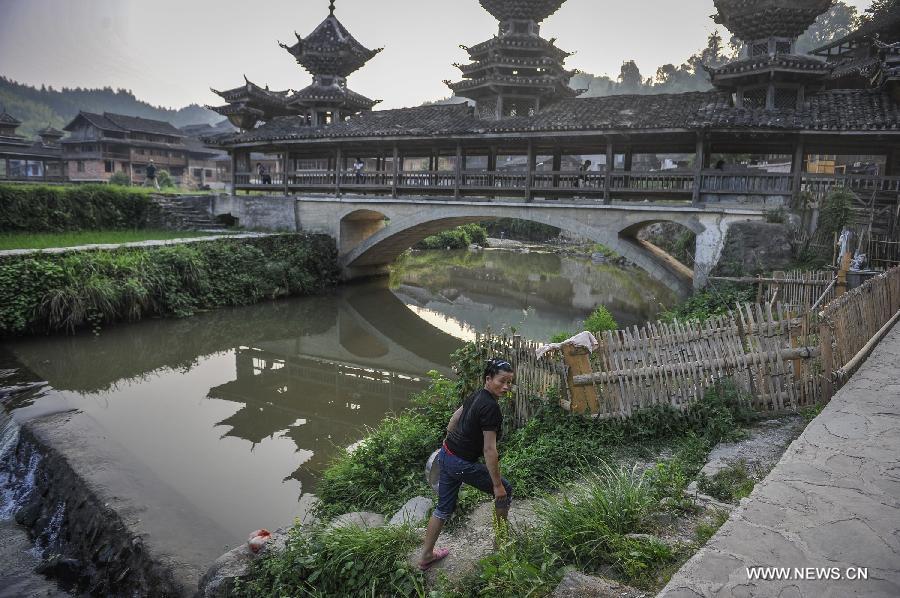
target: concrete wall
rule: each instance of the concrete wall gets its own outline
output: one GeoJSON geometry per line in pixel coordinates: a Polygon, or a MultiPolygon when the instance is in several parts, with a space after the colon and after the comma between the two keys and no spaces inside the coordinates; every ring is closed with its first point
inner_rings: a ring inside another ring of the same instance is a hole
{"type": "MultiPolygon", "coordinates": [[[[250,229],[286,232],[299,232],[296,210],[296,201],[293,197],[275,196],[241,196],[219,195],[214,198],[211,215],[229,214],[238,219],[238,225],[250,229]]],[[[338,239],[339,235],[327,232],[332,236],[338,239]]]]}

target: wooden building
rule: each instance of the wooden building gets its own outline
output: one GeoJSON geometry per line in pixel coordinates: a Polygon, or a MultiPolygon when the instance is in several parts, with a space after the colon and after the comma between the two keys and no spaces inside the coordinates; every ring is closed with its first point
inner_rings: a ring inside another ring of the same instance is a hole
{"type": "Polygon", "coordinates": [[[8,180],[30,182],[58,182],[64,180],[64,171],[62,157],[62,149],[59,142],[64,133],[49,126],[40,131],[36,140],[30,140],[18,134],[17,129],[22,123],[0,107],[0,181],[8,180]]]}
{"type": "MultiPolygon", "coordinates": [[[[235,189],[259,189],[283,193],[349,193],[434,195],[448,197],[512,197],[526,200],[567,198],[608,202],[614,199],[682,199],[696,203],[733,202],[781,205],[806,190],[819,197],[837,184],[900,199],[900,102],[894,92],[893,49],[874,44],[879,79],[835,79],[836,61],[795,53],[796,40],[830,4],[830,0],[715,0],[716,18],[745,42],[745,55],[723,66],[707,69],[714,89],[706,92],[581,98],[565,85],[572,74],[563,64],[568,54],[540,36],[540,23],[559,8],[565,0],[480,0],[483,7],[499,20],[497,36],[467,50],[471,62],[460,67],[464,79],[448,86],[476,103],[474,109],[466,105],[435,105],[383,111],[364,111],[348,120],[316,121],[302,115],[273,118],[238,133],[209,137],[206,141],[232,154],[235,189]],[[882,165],[877,175],[843,172],[810,173],[804,167],[815,156],[869,156],[882,165]],[[275,153],[283,162],[282,175],[262,180],[252,175],[251,152],[275,153]],[[736,157],[762,155],[772,171],[736,157]],[[363,174],[351,172],[357,157],[367,164],[363,174]],[[581,173],[576,166],[589,156],[593,169],[581,173]]],[[[322,53],[334,52],[336,62],[343,54],[333,47],[322,47],[322,53]]]]}
{"type": "Polygon", "coordinates": [[[109,113],[99,114],[81,112],[64,128],[70,135],[62,140],[63,156],[67,164],[67,178],[74,182],[106,182],[117,172],[124,172],[134,184],[142,184],[145,180],[147,166],[152,160],[158,171],[166,170],[178,184],[185,175],[187,166],[187,149],[184,143],[184,134],[168,122],[109,113]]]}

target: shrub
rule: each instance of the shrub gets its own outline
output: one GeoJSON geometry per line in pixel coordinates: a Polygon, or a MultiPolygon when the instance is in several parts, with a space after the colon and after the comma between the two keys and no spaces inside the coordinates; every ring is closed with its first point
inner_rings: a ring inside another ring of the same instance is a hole
{"type": "Polygon", "coordinates": [[[727,314],[738,303],[755,302],[755,292],[752,285],[723,284],[708,288],[695,294],[677,306],[660,314],[660,320],[670,322],[675,320],[684,321],[689,321],[693,320],[704,321],[708,318],[727,314]]]}
{"type": "Polygon", "coordinates": [[[0,260],[0,336],[34,332],[73,331],[88,325],[96,331],[102,324],[135,320],[149,316],[188,316],[200,309],[249,304],[282,296],[312,293],[336,281],[336,252],[333,240],[324,236],[280,235],[253,239],[229,239],[165,247],[119,249],[111,251],[91,251],[9,257],[0,260]]]}
{"type": "Polygon", "coordinates": [[[86,230],[142,229],[150,227],[160,214],[160,210],[146,194],[113,185],[88,185],[69,187],[55,187],[32,185],[0,185],[0,232],[56,232],[86,230]]]}
{"type": "Polygon", "coordinates": [[[110,177],[109,182],[110,185],[113,185],[126,187],[131,186],[131,181],[129,177],[125,172],[121,171],[117,171],[110,177]]]}
{"type": "Polygon", "coordinates": [[[526,220],[504,218],[480,223],[486,230],[490,236],[498,238],[503,234],[505,238],[529,242],[543,242],[557,238],[560,234],[561,230],[558,228],[526,220]]]}
{"type": "Polygon", "coordinates": [[[166,170],[160,170],[157,174],[157,181],[161,189],[169,188],[173,188],[176,186],[174,181],[170,173],[166,170]]]}
{"type": "Polygon", "coordinates": [[[477,224],[468,224],[428,237],[419,243],[415,245],[415,249],[433,250],[456,249],[466,249],[472,244],[485,245],[487,238],[487,232],[483,227],[477,224]]]}
{"type": "Polygon", "coordinates": [[[592,333],[597,334],[603,331],[614,330],[618,329],[618,324],[605,306],[599,305],[584,322],[584,328],[592,333]]]}
{"type": "Polygon", "coordinates": [[[821,207],[818,226],[820,233],[830,237],[835,233],[840,233],[843,228],[851,221],[853,214],[853,206],[856,196],[849,190],[842,188],[834,188],[825,198],[821,207]]]}
{"type": "Polygon", "coordinates": [[[765,221],[768,223],[774,223],[783,224],[787,222],[788,213],[785,207],[782,206],[777,208],[766,210],[765,215],[765,221]]]}

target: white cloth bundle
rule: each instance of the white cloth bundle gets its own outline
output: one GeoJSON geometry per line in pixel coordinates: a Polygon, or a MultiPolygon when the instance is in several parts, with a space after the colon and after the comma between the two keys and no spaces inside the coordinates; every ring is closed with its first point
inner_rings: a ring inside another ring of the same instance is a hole
{"type": "Polygon", "coordinates": [[[539,360],[547,353],[553,350],[559,350],[564,344],[572,344],[587,348],[591,353],[599,347],[599,343],[592,333],[588,331],[583,331],[560,343],[543,345],[536,350],[536,356],[539,360]]]}

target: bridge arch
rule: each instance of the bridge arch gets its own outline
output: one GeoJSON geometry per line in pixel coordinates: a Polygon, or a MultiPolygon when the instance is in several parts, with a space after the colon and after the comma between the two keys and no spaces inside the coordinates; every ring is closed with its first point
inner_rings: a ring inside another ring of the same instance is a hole
{"type": "MultiPolygon", "coordinates": [[[[394,262],[404,252],[427,237],[464,224],[508,217],[504,215],[466,214],[464,209],[452,214],[442,213],[430,219],[420,214],[412,214],[395,220],[391,219],[390,224],[372,232],[361,241],[359,232],[353,232],[353,243],[348,243],[342,238],[340,244],[343,250],[356,243],[352,249],[342,252],[341,263],[350,272],[374,273],[394,262]]],[[[654,222],[670,221],[665,219],[631,221],[619,227],[595,227],[573,218],[535,211],[531,212],[518,218],[563,229],[606,246],[642,268],[671,288],[681,291],[689,290],[693,282],[693,271],[654,245],[638,240],[636,236],[637,231],[654,222]]],[[[683,224],[692,230],[702,232],[704,227],[698,221],[683,224]]]]}

